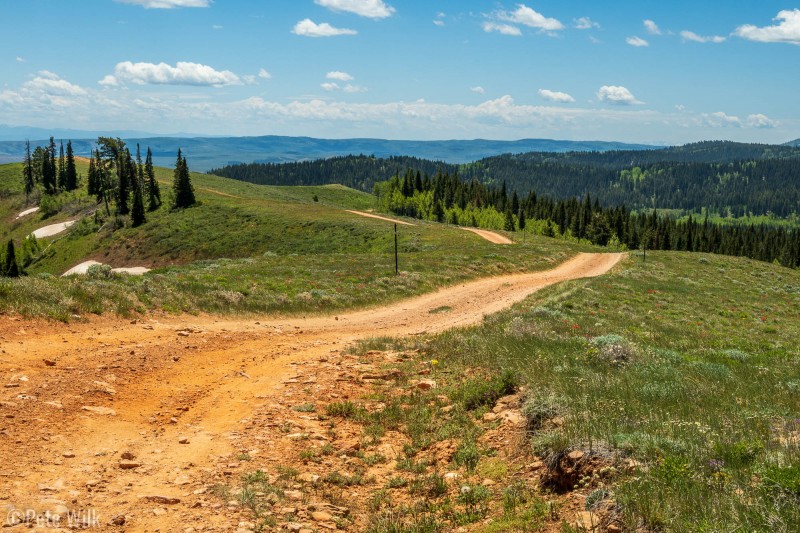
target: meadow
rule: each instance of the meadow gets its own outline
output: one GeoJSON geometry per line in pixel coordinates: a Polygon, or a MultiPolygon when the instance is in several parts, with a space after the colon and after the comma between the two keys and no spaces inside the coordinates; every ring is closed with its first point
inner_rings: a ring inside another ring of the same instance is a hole
{"type": "MultiPolygon", "coordinates": [[[[247,314],[328,312],[371,305],[426,292],[438,287],[481,276],[543,269],[588,247],[539,238],[527,238],[522,244],[501,248],[461,229],[428,223],[399,227],[400,275],[394,275],[394,226],[388,222],[364,218],[344,211],[372,209],[375,201],[371,195],[336,185],[309,187],[274,187],[253,185],[205,174],[191,174],[200,205],[186,210],[169,210],[171,170],[160,168],[156,171],[166,205],[147,215],[148,222],[136,229],[124,218],[109,214],[82,190],[57,196],[53,214],[38,213],[13,222],[14,215],[26,208],[20,182],[21,165],[4,165],[0,167],[0,216],[5,222],[2,239],[13,237],[19,245],[25,235],[44,225],[80,218],[67,234],[40,241],[41,256],[27,268],[28,277],[0,282],[0,311],[67,320],[89,314],[114,313],[127,316],[155,310],[171,313],[242,313],[247,314]],[[118,275],[99,268],[86,277],[60,278],[60,273],[89,258],[114,266],[148,266],[154,270],[144,277],[118,275]]],[[[85,172],[86,162],[79,162],[79,172],[85,172]]]]}
{"type": "MultiPolygon", "coordinates": [[[[538,496],[484,531],[516,531],[523,513],[534,513],[542,523],[547,514],[541,505],[553,494],[581,494],[589,511],[605,505],[614,521],[626,530],[667,531],[797,531],[800,527],[800,352],[800,273],[749,260],[686,253],[654,252],[645,261],[632,256],[605,277],[563,283],[538,292],[514,308],[488,318],[482,326],[443,333],[424,342],[425,358],[437,360],[437,377],[454,387],[451,397],[487,397],[487,382],[503,389],[503,376],[513,376],[513,383],[526,389],[523,411],[528,427],[529,451],[543,459],[548,468],[540,487],[524,487],[538,496]],[[596,466],[564,485],[558,477],[565,455],[577,450],[596,466]],[[462,377],[485,376],[477,381],[462,377]]],[[[377,340],[364,346],[371,348],[402,345],[402,341],[377,340]]],[[[477,408],[465,428],[473,427],[487,409],[477,408]]],[[[512,475],[505,479],[506,490],[494,490],[497,500],[515,483],[512,475]]],[[[431,415],[444,426],[451,414],[431,415]]],[[[467,434],[460,446],[475,443],[476,436],[467,434]]],[[[563,530],[573,530],[565,521],[563,530]]]]}

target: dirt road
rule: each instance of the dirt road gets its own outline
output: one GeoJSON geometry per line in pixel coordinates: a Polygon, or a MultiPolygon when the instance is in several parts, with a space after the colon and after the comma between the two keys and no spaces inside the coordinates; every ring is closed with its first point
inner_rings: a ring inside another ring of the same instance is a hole
{"type": "Polygon", "coordinates": [[[361,337],[410,335],[479,323],[484,316],[510,306],[540,288],[565,280],[602,275],[617,263],[623,254],[582,254],[549,271],[477,280],[379,308],[324,317],[238,320],[209,317],[160,317],[131,322],[115,318],[97,318],[88,323],[61,324],[4,318],[0,324],[0,478],[0,520],[23,516],[28,510],[60,512],[87,510],[90,521],[95,516],[104,531],[248,531],[244,510],[222,505],[209,494],[209,486],[237,476],[242,464],[235,459],[244,452],[255,461],[280,461],[280,445],[285,436],[266,410],[288,402],[286,383],[293,383],[312,394],[324,376],[337,388],[335,374],[344,368],[321,362],[340,355],[346,346],[361,337]],[[314,362],[314,372],[299,379],[298,366],[314,362]]]}
{"type": "Polygon", "coordinates": [[[514,242],[510,239],[504,236],[497,233],[491,231],[474,228],[464,227],[463,229],[474,233],[480,236],[490,242],[497,244],[513,244],[514,242]]]}

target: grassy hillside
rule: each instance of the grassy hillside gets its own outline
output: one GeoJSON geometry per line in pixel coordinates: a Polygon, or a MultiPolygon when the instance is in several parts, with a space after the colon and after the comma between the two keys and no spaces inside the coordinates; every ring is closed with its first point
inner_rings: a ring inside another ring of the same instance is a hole
{"type": "MultiPolygon", "coordinates": [[[[19,183],[20,165],[3,165],[0,170],[2,238],[12,237],[18,242],[36,228],[56,222],[80,218],[80,222],[62,236],[42,240],[43,256],[28,267],[28,278],[0,285],[2,310],[32,315],[54,316],[63,319],[88,312],[112,311],[126,314],[151,309],[192,312],[302,312],[355,307],[422,292],[459,280],[489,274],[546,268],[552,260],[573,254],[580,248],[542,238],[502,249],[458,228],[423,223],[412,227],[400,225],[400,276],[394,276],[392,224],[347,213],[345,209],[371,209],[373,196],[339,186],[297,187],[264,187],[197,173],[191,175],[200,205],[189,209],[174,211],[165,206],[148,216],[147,224],[131,229],[129,219],[105,215],[105,210],[82,192],[62,196],[63,208],[50,218],[38,213],[15,222],[12,218],[26,207],[19,183]],[[60,273],[90,258],[115,267],[146,266],[156,269],[143,278],[97,274],[89,279],[58,279],[60,273]]],[[[164,198],[168,196],[172,177],[169,169],[156,170],[164,198]]]]}
{"type": "MultiPolygon", "coordinates": [[[[646,263],[632,256],[607,276],[565,283],[545,289],[512,309],[491,317],[483,326],[446,332],[426,341],[367,341],[363,349],[422,348],[417,364],[436,360],[432,376],[460,408],[445,412],[433,393],[407,407],[408,437],[429,449],[442,449],[437,441],[453,437],[444,431],[454,423],[462,426],[454,462],[469,456],[477,471],[500,473],[484,497],[507,511],[503,519],[476,529],[485,532],[540,530],[547,521],[569,520],[578,511],[592,511],[595,523],[614,524],[623,531],[800,531],[800,313],[800,272],[742,259],[672,252],[653,252],[646,263]],[[522,410],[527,424],[529,444],[525,448],[543,459],[543,468],[532,478],[527,459],[497,457],[480,433],[495,428],[482,417],[507,390],[509,382],[526,387],[522,410]],[[462,404],[472,417],[458,423],[462,404]]],[[[436,498],[427,506],[441,527],[426,530],[446,531],[447,502],[436,498]]],[[[416,463],[422,450],[407,445],[405,462],[416,463]]],[[[430,473],[430,468],[418,477],[421,484],[430,473]]]]}

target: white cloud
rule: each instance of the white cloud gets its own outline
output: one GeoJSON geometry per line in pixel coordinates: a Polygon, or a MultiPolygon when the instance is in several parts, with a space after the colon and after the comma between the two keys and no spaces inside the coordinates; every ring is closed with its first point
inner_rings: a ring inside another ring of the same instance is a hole
{"type": "Polygon", "coordinates": [[[651,35],[662,35],[662,31],[659,27],[653,20],[648,19],[643,21],[643,24],[647,32],[651,35]]]}
{"type": "Polygon", "coordinates": [[[50,96],[81,96],[87,94],[86,90],[65,80],[60,78],[58,75],[46,70],[37,73],[37,76],[31,80],[24,83],[23,88],[38,94],[50,96]]]}
{"type": "Polygon", "coordinates": [[[684,112],[686,110],[686,106],[682,104],[677,104],[674,106],[676,110],[680,112],[684,112]]]}
{"type": "Polygon", "coordinates": [[[523,4],[518,4],[516,10],[512,12],[501,11],[496,14],[498,18],[507,22],[511,22],[546,31],[556,31],[564,29],[564,25],[556,19],[552,18],[548,18],[523,4]]]}
{"type": "Polygon", "coordinates": [[[502,24],[494,22],[485,21],[482,26],[484,31],[488,33],[491,32],[496,32],[500,33],[504,35],[515,36],[521,36],[521,30],[514,26],[507,24],[502,24]]]}
{"type": "Polygon", "coordinates": [[[763,114],[752,114],[747,117],[746,125],[753,128],[769,129],[778,127],[780,124],[780,122],[771,119],[763,114]]]}
{"type": "Polygon", "coordinates": [[[21,63],[25,63],[26,61],[26,59],[20,56],[17,56],[16,59],[17,62],[21,63]]]}
{"type": "Polygon", "coordinates": [[[316,24],[316,23],[309,19],[304,19],[296,24],[291,32],[297,35],[309,37],[328,37],[344,35],[356,35],[357,31],[349,29],[339,28],[334,27],[327,23],[316,24]]]}
{"type": "Polygon", "coordinates": [[[139,85],[151,84],[160,85],[175,85],[208,86],[218,87],[242,84],[242,80],[235,73],[228,71],[218,71],[207,65],[189,62],[178,62],[174,67],[165,63],[158,64],[142,62],[136,63],[126,61],[117,64],[113,75],[106,76],[99,83],[106,86],[113,86],[127,82],[139,85]]]}
{"type": "Polygon", "coordinates": [[[626,43],[632,46],[637,47],[649,47],[649,42],[637,36],[632,36],[627,38],[626,39],[626,43]]]}
{"type": "Polygon", "coordinates": [[[150,9],[167,9],[187,7],[209,7],[213,0],[114,0],[118,3],[137,5],[150,9]]]}
{"type": "Polygon", "coordinates": [[[792,10],[781,10],[773,20],[780,22],[776,25],[763,27],[759,27],[752,25],[744,25],[737,28],[734,34],[740,37],[750,40],[760,42],[779,42],[800,45],[800,9],[792,10]]]}
{"type": "Polygon", "coordinates": [[[119,81],[117,79],[114,75],[107,75],[97,83],[101,85],[108,87],[116,87],[120,85],[119,81]]]}
{"type": "Polygon", "coordinates": [[[319,5],[335,11],[349,12],[364,17],[376,19],[386,18],[392,15],[396,10],[381,0],[315,0],[315,3],[319,5]]]}
{"type": "Polygon", "coordinates": [[[729,115],[724,112],[721,111],[708,114],[710,113],[703,113],[700,117],[705,126],[716,128],[730,126],[737,127],[741,127],[742,123],[739,117],[733,115],[729,115]]]}
{"type": "Polygon", "coordinates": [[[344,92],[349,93],[363,93],[368,91],[365,87],[357,85],[347,84],[343,89],[344,92]]]}
{"type": "Polygon", "coordinates": [[[484,88],[480,86],[475,86],[477,87],[473,87],[469,90],[475,93],[483,95],[486,92],[484,88]]]}
{"type": "Polygon", "coordinates": [[[340,89],[339,85],[337,83],[333,82],[325,82],[327,83],[322,83],[321,86],[325,91],[335,91],[340,89]]]}
{"type": "Polygon", "coordinates": [[[595,28],[599,28],[600,26],[599,24],[593,21],[588,17],[581,17],[574,20],[574,28],[581,30],[585,30],[595,28]]]}
{"type": "Polygon", "coordinates": [[[445,22],[443,20],[439,19],[436,19],[432,21],[434,25],[441,27],[445,26],[445,22]]]}
{"type": "Polygon", "coordinates": [[[336,80],[341,81],[351,81],[355,78],[349,74],[345,72],[339,71],[331,71],[326,74],[326,79],[336,80]]]}
{"type": "Polygon", "coordinates": [[[684,42],[712,43],[721,43],[727,40],[726,38],[721,36],[701,36],[693,32],[686,30],[680,32],[680,36],[684,42]]]}
{"type": "Polygon", "coordinates": [[[212,24],[212,29],[215,30],[219,30],[225,28],[221,25],[215,25],[217,24],[213,25],[212,24]]]}
{"type": "Polygon", "coordinates": [[[618,105],[626,105],[641,104],[628,89],[622,86],[602,86],[597,93],[597,97],[600,101],[618,105]]]}
{"type": "Polygon", "coordinates": [[[571,95],[567,94],[569,93],[547,90],[549,89],[539,89],[538,94],[543,98],[550,101],[561,103],[571,103],[576,101],[571,95]]]}
{"type": "Polygon", "coordinates": [[[272,75],[266,70],[267,69],[261,68],[258,73],[258,77],[262,79],[271,79],[272,75]]]}

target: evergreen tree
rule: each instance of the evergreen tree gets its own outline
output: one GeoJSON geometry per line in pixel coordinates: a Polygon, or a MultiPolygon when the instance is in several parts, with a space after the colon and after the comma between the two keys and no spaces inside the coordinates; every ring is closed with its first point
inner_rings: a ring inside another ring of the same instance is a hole
{"type": "Polygon", "coordinates": [[[133,199],[131,215],[133,227],[137,227],[146,222],[143,194],[144,181],[143,178],[143,168],[139,146],[137,143],[137,150],[136,163],[135,167],[136,171],[133,181],[133,199]]]}
{"type": "Polygon", "coordinates": [[[29,196],[33,191],[35,186],[33,166],[30,147],[30,142],[26,140],[26,152],[23,170],[23,176],[24,188],[26,196],[26,204],[29,200],[29,196]]]}
{"type": "Polygon", "coordinates": [[[98,187],[94,153],[92,153],[92,157],[90,159],[87,178],[87,191],[89,195],[97,195],[99,187],[98,187]]]}
{"type": "Polygon", "coordinates": [[[20,271],[17,263],[15,247],[12,239],[9,239],[6,250],[5,259],[3,265],[3,270],[2,274],[7,277],[20,277],[20,271]]]}
{"type": "Polygon", "coordinates": [[[64,189],[68,191],[72,191],[78,189],[78,180],[73,149],[71,141],[70,139],[67,144],[66,155],[64,189]]]}
{"type": "Polygon", "coordinates": [[[50,137],[50,141],[48,146],[44,151],[41,163],[41,169],[42,183],[47,194],[55,194],[57,191],[57,182],[55,156],[55,145],[53,137],[50,137]]]}
{"type": "Polygon", "coordinates": [[[506,209],[505,213],[504,230],[509,231],[515,231],[515,224],[514,220],[513,215],[510,209],[506,209]]]}
{"type": "Polygon", "coordinates": [[[58,168],[57,181],[58,187],[60,191],[66,190],[66,162],[64,149],[63,138],[60,142],[59,156],[58,163],[58,168]]]}
{"type": "Polygon", "coordinates": [[[155,211],[161,204],[160,190],[159,185],[155,178],[155,174],[152,159],[152,153],[150,148],[148,146],[145,162],[145,177],[147,186],[148,202],[148,211],[155,211]]]}
{"type": "Polygon", "coordinates": [[[179,148],[174,173],[173,193],[174,191],[174,208],[185,208],[190,207],[196,203],[194,192],[190,179],[188,167],[185,157],[183,157],[179,148]]]}
{"type": "Polygon", "coordinates": [[[136,174],[131,155],[127,147],[120,155],[117,165],[118,184],[117,189],[117,213],[121,215],[126,215],[130,213],[130,208],[128,203],[133,181],[136,174]]]}

